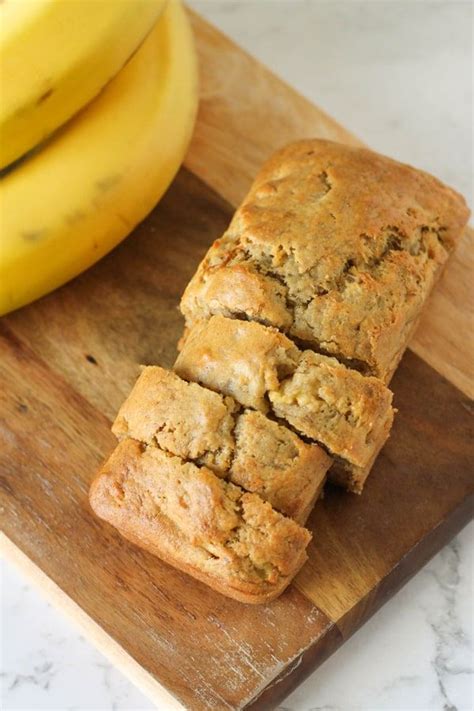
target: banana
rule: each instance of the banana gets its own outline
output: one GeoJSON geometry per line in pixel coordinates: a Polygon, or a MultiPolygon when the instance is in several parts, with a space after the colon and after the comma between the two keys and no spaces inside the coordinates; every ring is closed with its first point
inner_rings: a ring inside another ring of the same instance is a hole
{"type": "Polygon", "coordinates": [[[0,181],[0,315],[17,308],[49,292],[72,278],[101,258],[123,238],[149,213],[166,189],[180,166],[192,133],[197,106],[197,64],[189,20],[179,0],[170,0],[162,17],[137,53],[97,98],[52,137],[42,148],[5,175],[0,181]]]}
{"type": "Polygon", "coordinates": [[[92,99],[120,69],[140,44],[156,22],[164,7],[166,0],[36,0],[9,0],[0,4],[0,168],[7,166],[42,141],[92,99]]]}

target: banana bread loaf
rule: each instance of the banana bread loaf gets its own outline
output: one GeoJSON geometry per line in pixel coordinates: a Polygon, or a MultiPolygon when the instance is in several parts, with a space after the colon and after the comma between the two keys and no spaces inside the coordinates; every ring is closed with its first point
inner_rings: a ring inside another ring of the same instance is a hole
{"type": "Polygon", "coordinates": [[[339,363],[336,359],[308,351],[301,351],[287,338],[275,329],[254,323],[213,315],[209,320],[200,322],[189,331],[174,367],[180,376],[227,395],[232,395],[239,403],[266,412],[270,411],[290,424],[302,434],[321,444],[344,465],[338,467],[337,482],[346,474],[345,485],[351,490],[360,492],[375,457],[388,437],[393,418],[392,393],[379,379],[361,374],[339,363]]]}
{"type": "Polygon", "coordinates": [[[469,212],[463,198],[430,175],[367,150],[317,139],[293,143],[277,153],[263,166],[242,205],[236,212],[226,233],[213,244],[184,293],[181,308],[188,326],[213,314],[250,319],[274,326],[319,352],[336,356],[339,360],[388,382],[398,363],[416,324],[421,309],[467,220],[469,212]]]}
{"type": "Polygon", "coordinates": [[[126,439],[121,442],[95,478],[90,491],[90,503],[96,514],[114,526],[126,538],[226,595],[247,603],[260,603],[271,600],[282,592],[307,558],[305,550],[312,535],[292,520],[276,512],[256,494],[246,493],[240,488],[218,477],[210,470],[182,460],[153,446],[147,447],[131,439],[126,439]]]}
{"type": "Polygon", "coordinates": [[[244,410],[230,397],[226,397],[193,383],[186,382],[174,373],[156,366],[144,368],[129,396],[120,409],[112,429],[119,440],[130,437],[146,444],[155,444],[162,449],[199,465],[203,465],[248,491],[257,493],[277,510],[299,522],[304,523],[322,489],[327,471],[333,460],[317,444],[307,444],[293,432],[256,411],[244,410]]]}
{"type": "Polygon", "coordinates": [[[181,305],[187,324],[174,374],[152,366],[145,369],[114,423],[113,432],[122,440],[91,486],[90,499],[94,511],[134,542],[228,596],[247,602],[264,602],[280,595],[304,562],[310,535],[298,522],[304,522],[321,487],[328,467],[330,479],[360,493],[374,459],[388,437],[393,418],[392,395],[386,386],[403,352],[427,297],[469,216],[464,199],[429,175],[368,151],[317,139],[295,143],[275,154],[263,167],[223,237],[214,243],[185,292],[181,305]]]}

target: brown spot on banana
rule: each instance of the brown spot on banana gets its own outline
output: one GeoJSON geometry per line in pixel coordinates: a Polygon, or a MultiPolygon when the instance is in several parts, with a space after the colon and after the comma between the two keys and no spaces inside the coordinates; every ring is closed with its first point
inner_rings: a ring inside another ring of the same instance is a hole
{"type": "Polygon", "coordinates": [[[87,213],[85,211],[77,210],[76,211],[69,213],[71,214],[66,215],[65,219],[66,223],[70,226],[74,225],[79,222],[85,218],[87,213]]]}
{"type": "Polygon", "coordinates": [[[96,181],[95,185],[98,191],[103,192],[107,192],[121,180],[122,176],[118,174],[107,176],[100,180],[96,181]]]}
{"type": "Polygon", "coordinates": [[[37,242],[44,238],[46,232],[45,228],[40,230],[35,230],[27,231],[23,232],[21,236],[25,241],[30,242],[37,242]]]}
{"type": "Polygon", "coordinates": [[[53,94],[54,90],[54,88],[50,88],[44,92],[40,95],[36,101],[36,105],[40,105],[41,104],[45,101],[53,94]]]}

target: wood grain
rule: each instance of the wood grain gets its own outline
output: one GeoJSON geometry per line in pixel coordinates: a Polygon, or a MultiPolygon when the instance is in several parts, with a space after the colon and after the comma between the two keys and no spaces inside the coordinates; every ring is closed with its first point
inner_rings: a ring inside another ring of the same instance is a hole
{"type": "Polygon", "coordinates": [[[184,326],[178,307],[181,294],[216,233],[224,229],[231,213],[231,207],[212,191],[204,188],[199,180],[186,170],[182,170],[169,192],[153,215],[135,230],[134,234],[108,256],[75,280],[73,289],[68,285],[32,305],[10,315],[7,320],[18,335],[46,362],[51,363],[74,388],[112,420],[139,373],[139,364],[159,363],[167,367],[172,365],[176,356],[176,345],[184,326]]]}
{"type": "MultiPolygon", "coordinates": [[[[262,159],[279,145],[295,137],[314,135],[354,142],[353,137],[197,17],[193,16],[201,63],[202,85],[201,112],[187,162],[162,202],[127,241],[82,276],[34,304],[0,321],[0,493],[3,530],[16,557],[58,599],[62,599],[97,641],[159,703],[165,703],[161,686],[188,709],[271,709],[341,643],[472,516],[472,452],[471,407],[466,397],[413,353],[407,353],[393,382],[399,412],[393,433],[361,498],[330,489],[309,520],[314,536],[309,561],[294,584],[280,599],[264,607],[251,608],[226,599],[121,539],[115,531],[91,515],[86,494],[96,467],[115,445],[109,423],[137,375],[138,363],[172,364],[182,323],[177,307],[180,294],[212,240],[221,234],[262,159]]],[[[449,265],[412,346],[432,365],[468,392],[470,354],[466,347],[469,287],[463,246],[449,265]]]]}
{"type": "Polygon", "coordinates": [[[114,445],[109,421],[62,378],[55,373],[4,325],[0,329],[0,370],[2,382],[15,382],[15,391],[3,391],[1,403],[1,504],[8,513],[4,528],[7,536],[94,619],[100,619],[102,628],[129,651],[132,657],[163,683],[183,704],[196,709],[231,709],[237,707],[265,686],[303,650],[312,645],[331,627],[331,622],[294,588],[273,604],[256,607],[236,604],[125,541],[111,528],[91,514],[87,496],[91,475],[103,457],[114,445]]]}
{"type": "MultiPolygon", "coordinates": [[[[316,136],[355,145],[362,145],[361,141],[282,81],[226,37],[196,15],[192,14],[201,68],[201,95],[199,115],[194,137],[185,164],[235,207],[240,203],[263,161],[283,144],[297,139],[316,136]]],[[[474,268],[474,243],[472,230],[467,230],[456,252],[451,259],[410,344],[411,349],[468,395],[474,398],[474,301],[472,283],[474,268]]]]}
{"type": "Polygon", "coordinates": [[[151,699],[153,699],[159,709],[169,711],[185,711],[185,707],[174,697],[112,637],[70,597],[50,578],[4,534],[0,533],[0,556],[6,558],[22,572],[35,586],[41,590],[42,596],[46,598],[66,615],[72,623],[79,627],[88,640],[101,652],[151,699]]]}
{"type": "Polygon", "coordinates": [[[180,293],[214,233],[226,223],[232,208],[190,172],[183,169],[163,201],[129,240],[85,274],[48,297],[4,319],[0,329],[0,438],[0,478],[6,535],[147,672],[152,681],[159,681],[187,708],[269,708],[332,651],[396,586],[399,575],[389,590],[383,582],[408,555],[416,571],[425,537],[447,519],[456,530],[468,514],[456,515],[472,489],[466,398],[413,354],[407,355],[393,382],[399,413],[393,434],[361,498],[331,488],[309,521],[314,537],[309,560],[295,584],[283,597],[266,607],[250,608],[226,599],[122,540],[115,531],[90,514],[86,493],[95,469],[115,445],[109,422],[134,379],[140,362],[172,363],[182,323],[176,307],[180,293]],[[452,425],[446,433],[446,417],[452,425]]]}
{"type": "Polygon", "coordinates": [[[421,540],[442,521],[453,516],[461,502],[463,506],[474,490],[473,477],[469,474],[474,458],[474,431],[472,419],[468,414],[470,403],[467,397],[457,391],[413,353],[407,352],[391,383],[395,395],[394,404],[398,409],[391,435],[376,463],[362,496],[356,497],[331,489],[312,516],[310,525],[314,532],[309,561],[297,577],[296,586],[334,621],[339,622],[356,608],[421,540]],[[445,431],[446,421],[450,427],[445,431]]]}

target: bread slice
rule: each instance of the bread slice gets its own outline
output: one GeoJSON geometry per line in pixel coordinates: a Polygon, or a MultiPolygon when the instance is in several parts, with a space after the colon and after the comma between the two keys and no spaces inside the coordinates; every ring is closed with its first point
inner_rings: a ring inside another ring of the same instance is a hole
{"type": "Polygon", "coordinates": [[[235,430],[236,448],[228,478],[245,490],[258,493],[262,499],[270,502],[273,507],[301,524],[305,523],[316,501],[322,492],[327,472],[333,461],[321,447],[316,444],[307,443],[286,427],[269,419],[258,411],[246,410],[238,417],[235,430]]]}
{"type": "Polygon", "coordinates": [[[218,315],[197,324],[188,332],[173,369],[184,379],[200,383],[213,390],[234,397],[241,405],[257,409],[265,413],[269,411],[268,392],[279,388],[280,381],[295,371],[301,354],[295,344],[274,328],[267,328],[257,323],[229,319],[218,315]]]}
{"type": "Polygon", "coordinates": [[[198,323],[188,334],[174,367],[179,375],[222,393],[231,395],[244,404],[266,412],[270,411],[291,425],[301,434],[323,445],[331,455],[341,460],[347,473],[345,484],[349,489],[360,492],[376,455],[388,437],[393,419],[392,393],[378,378],[365,376],[332,358],[309,351],[301,351],[287,338],[275,330],[257,323],[213,316],[207,321],[198,323]]]}
{"type": "Polygon", "coordinates": [[[282,593],[307,558],[305,550],[312,535],[292,520],[281,515],[257,495],[245,492],[240,488],[218,477],[210,470],[182,460],[153,446],[147,447],[131,439],[125,439],[119,445],[97,475],[90,488],[90,503],[95,513],[116,528],[126,538],[225,595],[247,603],[265,603],[282,593]]]}
{"type": "Polygon", "coordinates": [[[340,459],[361,470],[357,475],[358,485],[354,488],[360,488],[363,471],[369,467],[388,436],[393,422],[392,393],[375,377],[364,376],[342,365],[334,358],[320,355],[310,351],[303,351],[295,372],[282,381],[278,390],[268,392],[273,412],[306,436],[320,441],[340,459]]]}
{"type": "Polygon", "coordinates": [[[157,366],[148,366],[143,369],[131,392],[121,407],[112,428],[113,433],[120,439],[130,437],[148,444],[153,444],[186,460],[192,460],[217,472],[225,473],[229,468],[234,454],[235,442],[233,433],[235,426],[235,415],[240,408],[232,398],[226,397],[193,383],[186,382],[172,372],[157,366]]]}
{"type": "Polygon", "coordinates": [[[184,381],[176,374],[156,366],[149,366],[144,368],[129,396],[120,409],[112,429],[119,439],[130,437],[147,444],[153,444],[171,453],[205,466],[248,491],[257,493],[277,510],[299,522],[304,523],[323,487],[327,470],[333,461],[319,445],[306,443],[293,432],[259,412],[244,410],[230,397],[221,395],[197,384],[184,381]]]}
{"type": "Polygon", "coordinates": [[[468,219],[469,211],[462,197],[430,175],[365,149],[314,139],[290,144],[272,156],[262,167],[242,205],[236,212],[226,233],[213,244],[184,293],[181,306],[188,327],[214,314],[247,319],[274,326],[317,351],[336,356],[340,360],[388,382],[401,357],[427,298],[468,219]]]}

